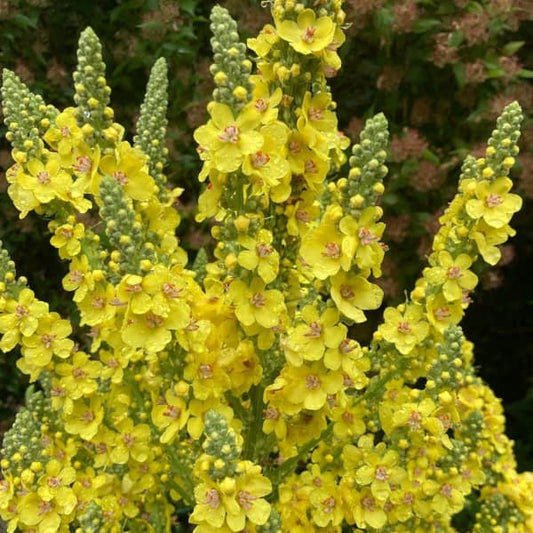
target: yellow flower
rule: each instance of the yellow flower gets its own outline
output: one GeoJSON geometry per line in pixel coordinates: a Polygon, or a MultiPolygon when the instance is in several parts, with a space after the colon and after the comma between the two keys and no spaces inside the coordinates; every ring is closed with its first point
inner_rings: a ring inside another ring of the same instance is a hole
{"type": "Polygon", "coordinates": [[[146,424],[139,424],[135,425],[131,418],[126,418],[114,427],[118,433],[116,436],[113,448],[111,449],[110,456],[113,462],[119,464],[123,464],[127,463],[130,457],[135,460],[144,463],[150,458],[150,427],[146,424]]]}
{"type": "Polygon", "coordinates": [[[44,316],[39,322],[39,326],[32,336],[23,338],[22,340],[24,357],[31,363],[44,367],[51,361],[53,353],[64,360],[69,356],[74,345],[73,341],[67,338],[71,333],[72,329],[70,323],[66,320],[61,319],[57,313],[53,312],[44,316]]]}
{"type": "MultiPolygon", "coordinates": [[[[155,184],[152,178],[147,174],[146,157],[139,148],[134,148],[126,141],[122,141],[113,154],[105,155],[100,161],[99,169],[102,173],[111,177],[122,186],[125,194],[135,200],[142,201],[148,200],[155,192],[155,184]]],[[[94,180],[92,184],[92,192],[95,196],[99,197],[99,180],[94,180]]]]}
{"type": "Polygon", "coordinates": [[[379,326],[378,330],[386,341],[394,344],[400,353],[406,355],[416,346],[420,344],[427,336],[429,332],[429,325],[425,320],[423,310],[420,306],[409,304],[406,306],[399,306],[399,308],[388,307],[384,312],[384,318],[385,322],[379,326]]]}
{"type": "Polygon", "coordinates": [[[103,400],[102,396],[94,395],[89,400],[81,399],[74,401],[72,411],[67,413],[63,413],[65,425],[65,430],[69,433],[80,436],[82,439],[90,441],[96,435],[103,420],[104,411],[102,406],[103,400]]]}
{"type": "Polygon", "coordinates": [[[321,361],[317,361],[310,364],[304,364],[298,367],[288,365],[284,367],[280,375],[281,378],[287,382],[284,388],[284,394],[288,401],[301,408],[312,410],[312,411],[321,409],[326,403],[328,396],[338,393],[343,387],[343,377],[341,372],[327,370],[321,361]]]}
{"type": "Polygon", "coordinates": [[[326,213],[322,222],[318,228],[309,230],[302,239],[300,250],[300,254],[304,263],[312,269],[314,275],[319,279],[323,280],[336,274],[340,269],[347,270],[351,267],[351,257],[344,252],[342,246],[342,235],[337,228],[335,221],[326,213]]]}
{"type": "Polygon", "coordinates": [[[57,151],[62,160],[67,164],[70,162],[73,150],[79,145],[84,142],[83,134],[77,123],[76,116],[77,112],[75,108],[69,107],[62,112],[54,119],[54,123],[46,132],[43,137],[46,142],[55,150],[57,151]]]}
{"type": "Polygon", "coordinates": [[[341,271],[331,278],[331,295],[334,302],[340,312],[357,323],[365,322],[366,318],[362,310],[372,310],[380,307],[383,297],[383,292],[380,287],[367,281],[363,276],[341,271]]]}
{"type": "Polygon", "coordinates": [[[80,240],[84,237],[85,231],[84,225],[80,223],[73,225],[69,223],[65,223],[56,228],[54,234],[50,240],[50,243],[55,247],[59,249],[59,254],[62,259],[67,259],[72,258],[80,253],[81,249],[81,245],[80,240]]]}
{"type": "Polygon", "coordinates": [[[0,331],[3,335],[0,344],[0,349],[5,352],[11,351],[20,340],[21,336],[28,337],[34,334],[38,327],[40,319],[48,313],[48,304],[40,301],[34,298],[34,292],[27,288],[23,288],[19,294],[17,300],[8,300],[0,318],[0,331]]]}
{"type": "Polygon", "coordinates": [[[481,181],[476,184],[475,195],[477,198],[468,200],[465,207],[468,215],[474,219],[482,219],[490,226],[494,228],[501,228],[509,222],[513,214],[522,208],[522,199],[517,195],[508,193],[512,186],[512,181],[506,177],[501,177],[491,183],[485,180],[481,181]]]}
{"type": "Polygon", "coordinates": [[[152,421],[157,428],[165,430],[160,437],[160,442],[164,444],[172,443],[178,432],[186,425],[188,418],[188,411],[184,399],[175,391],[176,387],[166,391],[164,398],[156,398],[153,404],[151,415],[152,421]]]}
{"type": "Polygon", "coordinates": [[[32,159],[26,164],[28,173],[24,172],[17,175],[17,183],[24,189],[31,192],[38,201],[42,203],[47,203],[57,197],[65,200],[68,192],[72,186],[72,179],[61,167],[59,157],[55,154],[48,154],[47,159],[45,163],[38,159],[32,159]]]}
{"type": "Polygon", "coordinates": [[[172,313],[167,316],[161,316],[151,311],[146,313],[137,315],[132,313],[127,313],[125,317],[124,324],[121,333],[122,340],[129,346],[136,348],[143,348],[151,352],[158,352],[164,349],[166,345],[170,342],[172,337],[171,330],[176,330],[184,327],[188,324],[189,320],[185,321],[181,315],[172,313]]]}
{"type": "Polygon", "coordinates": [[[98,386],[97,378],[99,378],[102,372],[102,363],[95,360],[90,360],[88,355],[83,352],[79,351],[74,354],[72,361],[63,363],[57,364],[55,368],[57,375],[62,376],[59,383],[62,388],[67,391],[68,395],[71,399],[77,399],[90,396],[97,390],[98,386]]]}
{"type": "Polygon", "coordinates": [[[257,38],[249,38],[247,41],[247,46],[252,50],[260,57],[265,57],[269,52],[272,47],[279,39],[273,26],[267,23],[263,28],[259,34],[257,38]]]}
{"type": "Polygon", "coordinates": [[[90,326],[94,326],[112,319],[115,315],[117,310],[115,303],[115,299],[114,288],[110,283],[100,282],[93,286],[92,290],[87,291],[83,299],[77,300],[79,309],[81,314],[81,325],[86,324],[90,326]]]}
{"type": "Polygon", "coordinates": [[[325,92],[321,92],[313,96],[308,90],[304,96],[301,109],[301,115],[297,122],[298,130],[308,137],[311,141],[309,145],[321,153],[328,153],[329,149],[335,146],[337,139],[337,118],[335,113],[329,109],[333,106],[333,104],[330,93],[325,92]]]}
{"type": "Polygon", "coordinates": [[[437,265],[424,271],[424,277],[433,285],[437,286],[442,285],[443,294],[447,301],[461,300],[463,295],[463,290],[469,291],[474,289],[478,282],[478,278],[473,272],[467,269],[472,265],[472,258],[468,255],[463,253],[454,258],[448,251],[444,250],[437,254],[437,265]]]}
{"type": "Polygon", "coordinates": [[[324,16],[317,18],[315,12],[311,9],[305,9],[298,14],[297,22],[290,20],[285,20],[281,22],[276,19],[276,25],[279,37],[287,41],[298,52],[306,55],[312,53],[317,53],[322,51],[332,43],[335,32],[335,25],[330,17],[324,16]]]}
{"type": "Polygon", "coordinates": [[[264,125],[275,121],[278,117],[278,106],[281,101],[282,95],[282,90],[278,86],[271,95],[269,86],[265,81],[258,77],[253,89],[252,100],[252,105],[261,114],[261,121],[264,125]]]}
{"type": "Polygon", "coordinates": [[[37,491],[40,497],[45,501],[50,501],[53,499],[61,504],[60,505],[67,514],[75,508],[77,501],[71,487],[76,478],[76,470],[71,466],[66,466],[56,459],[52,459],[47,462],[45,472],[39,479],[39,487],[37,491]]]}
{"type": "Polygon", "coordinates": [[[285,156],[285,147],[287,135],[287,128],[280,122],[274,122],[264,126],[259,130],[264,139],[264,143],[260,151],[251,154],[245,157],[242,167],[243,173],[247,175],[254,186],[258,193],[269,194],[270,189],[274,188],[279,185],[283,178],[290,174],[290,168],[285,156]]]}
{"type": "Polygon", "coordinates": [[[238,239],[239,244],[247,249],[242,251],[238,255],[238,262],[242,267],[252,271],[256,269],[262,280],[267,284],[273,281],[279,273],[279,255],[276,249],[272,245],[273,236],[271,232],[265,229],[260,229],[255,239],[249,236],[240,236],[238,239]]]}
{"type": "Polygon", "coordinates": [[[305,321],[295,327],[289,334],[283,345],[286,359],[292,365],[298,366],[302,364],[304,360],[315,361],[322,358],[326,349],[329,348],[337,347],[345,337],[348,329],[343,325],[339,323],[339,316],[337,310],[332,308],[327,308],[320,316],[317,309],[314,305],[306,305],[301,311],[301,318],[305,321]]]}
{"type": "Polygon", "coordinates": [[[277,325],[279,320],[279,316],[285,311],[285,307],[283,294],[277,290],[266,290],[264,282],[258,278],[254,278],[249,286],[240,280],[233,281],[230,286],[229,291],[229,296],[235,307],[235,314],[238,320],[245,326],[250,326],[256,323],[265,328],[271,328],[277,325]]]}
{"type": "Polygon", "coordinates": [[[370,485],[372,495],[379,501],[384,501],[388,499],[392,492],[392,488],[396,486],[406,477],[406,473],[398,464],[400,460],[398,452],[394,450],[387,450],[385,443],[380,443],[372,449],[363,449],[362,460],[363,465],[358,468],[355,472],[355,480],[360,486],[370,485]]]}
{"type": "Polygon", "coordinates": [[[255,130],[260,124],[261,116],[257,110],[249,106],[242,110],[235,119],[230,107],[225,104],[214,102],[209,107],[211,119],[207,124],[198,128],[194,133],[194,138],[202,148],[207,150],[215,168],[221,172],[233,172],[239,168],[245,156],[259,151],[263,144],[263,136],[255,130]]]}
{"type": "Polygon", "coordinates": [[[454,325],[459,323],[464,313],[462,306],[462,301],[458,300],[451,302],[446,299],[442,293],[437,293],[439,294],[429,296],[426,303],[427,317],[430,323],[441,333],[451,325],[454,325]]]}

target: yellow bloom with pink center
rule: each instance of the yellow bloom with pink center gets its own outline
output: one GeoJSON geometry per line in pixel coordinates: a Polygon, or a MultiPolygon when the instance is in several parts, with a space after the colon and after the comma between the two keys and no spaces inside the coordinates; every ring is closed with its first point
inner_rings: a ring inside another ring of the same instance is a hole
{"type": "Polygon", "coordinates": [[[429,296],[426,303],[427,317],[430,323],[441,333],[450,326],[459,323],[464,313],[461,300],[452,301],[448,301],[442,292],[429,296]]]}
{"type": "Polygon", "coordinates": [[[34,334],[38,327],[40,319],[44,317],[48,312],[48,304],[40,301],[36,299],[33,291],[27,288],[23,288],[20,292],[17,300],[9,299],[6,303],[2,311],[0,318],[0,331],[3,335],[0,344],[0,349],[5,352],[11,351],[20,341],[21,336],[28,337],[34,334]]]}
{"type": "Polygon", "coordinates": [[[494,228],[501,228],[509,223],[514,213],[521,209],[522,204],[522,200],[520,196],[509,193],[513,183],[508,177],[502,177],[495,180],[491,183],[485,180],[476,183],[474,192],[476,197],[467,201],[465,208],[468,215],[474,219],[482,219],[490,226],[494,228]]]}
{"type": "MultiPolygon", "coordinates": [[[[113,154],[109,154],[102,157],[99,165],[99,169],[102,174],[109,176],[121,185],[126,196],[138,201],[145,201],[155,194],[155,183],[148,173],[146,157],[140,149],[132,146],[125,140],[118,145],[113,154]]],[[[91,184],[92,188],[91,193],[98,198],[99,192],[100,180],[96,179],[91,184]]]]}
{"type": "Polygon", "coordinates": [[[47,203],[56,198],[66,199],[68,191],[72,188],[73,184],[71,176],[61,168],[60,158],[57,154],[51,153],[46,156],[46,163],[38,159],[31,159],[26,166],[27,172],[22,172],[17,175],[17,183],[24,189],[32,193],[37,200],[42,203],[47,203]]]}
{"type": "Polygon", "coordinates": [[[103,371],[101,361],[91,360],[87,354],[81,351],[77,351],[74,355],[71,361],[61,363],[56,365],[55,370],[58,376],[61,376],[59,384],[68,394],[69,398],[74,399],[91,396],[98,389],[98,379],[103,371]]]}
{"type": "Polygon", "coordinates": [[[251,271],[257,270],[259,277],[267,284],[271,282],[277,277],[279,270],[279,254],[272,244],[273,236],[269,230],[261,229],[255,238],[247,235],[237,237],[239,244],[247,249],[240,252],[237,259],[239,264],[244,268],[251,271]]]}
{"type": "Polygon", "coordinates": [[[443,250],[438,253],[436,260],[436,265],[424,271],[424,277],[433,285],[437,286],[442,285],[442,291],[446,300],[450,302],[463,299],[463,293],[473,290],[476,286],[478,282],[478,278],[472,271],[468,270],[472,264],[473,260],[469,255],[463,253],[454,258],[448,251],[443,250]]]}
{"type": "Polygon", "coordinates": [[[386,341],[394,344],[400,353],[405,355],[412,351],[412,349],[423,341],[427,336],[429,332],[429,324],[425,321],[424,311],[421,306],[411,304],[399,306],[398,308],[387,307],[384,312],[384,323],[379,326],[378,330],[386,341]]]}
{"type": "Polygon", "coordinates": [[[245,156],[256,153],[261,149],[264,141],[263,137],[256,129],[261,122],[261,115],[256,109],[250,106],[245,108],[235,117],[230,107],[225,104],[214,102],[208,108],[211,118],[207,124],[198,128],[194,133],[194,137],[202,149],[208,151],[207,158],[211,160],[212,166],[221,172],[226,173],[236,171],[241,165],[245,156]]]}
{"type": "Polygon", "coordinates": [[[146,424],[137,424],[136,426],[131,418],[125,418],[115,426],[116,433],[114,445],[110,452],[110,456],[113,462],[119,464],[126,464],[130,458],[143,463],[147,461],[151,455],[151,436],[150,427],[146,424]]]}
{"type": "Polygon", "coordinates": [[[260,278],[254,278],[249,285],[240,280],[233,281],[230,286],[228,292],[230,299],[235,307],[235,314],[238,320],[245,326],[250,326],[256,323],[265,328],[271,328],[277,325],[279,321],[279,316],[286,311],[283,293],[274,289],[269,290],[265,289],[265,284],[260,278]]]}
{"type": "Polygon", "coordinates": [[[315,305],[307,305],[302,309],[300,313],[303,323],[298,324],[294,329],[290,331],[283,345],[285,357],[290,364],[296,366],[300,366],[304,360],[311,361],[316,361],[321,359],[324,355],[326,349],[338,346],[346,336],[347,328],[343,324],[339,323],[339,315],[337,310],[332,308],[328,308],[320,315],[315,305]]]}
{"type": "Polygon", "coordinates": [[[287,41],[298,52],[305,55],[313,53],[316,54],[321,52],[332,43],[336,27],[332,19],[327,16],[322,16],[317,19],[315,11],[311,9],[305,9],[299,13],[296,21],[291,20],[275,21],[278,34],[281,38],[287,41]]]}
{"type": "Polygon", "coordinates": [[[364,276],[342,271],[331,277],[331,296],[338,309],[342,314],[358,323],[364,322],[366,318],[362,310],[372,310],[380,307],[383,297],[383,290],[378,286],[369,282],[364,276]]]}
{"type": "Polygon", "coordinates": [[[152,421],[159,430],[164,430],[160,437],[160,442],[164,444],[172,443],[179,431],[186,425],[188,418],[188,409],[183,397],[176,392],[176,387],[166,391],[164,397],[154,398],[151,414],[152,421]]]}
{"type": "Polygon", "coordinates": [[[313,411],[318,410],[325,406],[328,396],[338,393],[343,387],[343,377],[341,371],[331,371],[326,368],[320,360],[309,364],[305,363],[298,367],[286,365],[279,376],[287,382],[283,389],[283,393],[287,400],[295,406],[313,411]]]}

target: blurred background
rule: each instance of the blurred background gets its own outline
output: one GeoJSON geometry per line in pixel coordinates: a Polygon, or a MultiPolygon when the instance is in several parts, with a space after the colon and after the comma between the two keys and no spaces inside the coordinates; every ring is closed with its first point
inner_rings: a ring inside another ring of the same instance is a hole
{"type": "MultiPolygon", "coordinates": [[[[400,302],[423,268],[440,215],[455,191],[462,159],[468,152],[482,157],[486,140],[504,106],[518,99],[526,115],[521,142],[521,153],[513,178],[525,204],[512,223],[518,235],[502,248],[502,259],[497,267],[478,271],[481,282],[463,325],[467,337],[475,343],[475,355],[480,374],[504,401],[509,436],[515,440],[519,470],[533,470],[533,229],[533,122],[530,117],[533,107],[532,67],[533,51],[526,39],[533,34],[533,0],[346,0],[347,40],[341,50],[344,70],[331,81],[334,99],[338,103],[339,127],[355,142],[367,118],[382,110],[390,122],[391,139],[387,191],[383,199],[387,228],[384,239],[389,246],[380,282],[386,294],[386,305],[400,302]]],[[[209,12],[215,1],[197,0],[0,0],[0,66],[14,70],[33,91],[41,93],[47,102],[61,108],[72,104],[72,73],[75,69],[77,40],[81,31],[90,24],[102,40],[113,109],[131,138],[151,66],[162,55],[168,60],[170,80],[169,137],[170,162],[167,172],[171,183],[186,189],[182,197],[180,238],[191,259],[201,247],[210,245],[209,227],[194,224],[195,201],[200,189],[196,178],[199,168],[191,132],[206,120],[205,107],[214,88],[210,79],[209,12]]],[[[32,215],[20,220],[6,193],[5,170],[12,164],[4,126],[0,120],[0,238],[16,262],[19,275],[25,275],[40,299],[48,301],[52,309],[71,317],[75,311],[60,283],[67,270],[48,241],[46,222],[32,215]]],[[[14,366],[18,354],[0,355],[0,437],[11,424],[18,406],[22,403],[27,382],[14,366]]],[[[256,35],[271,16],[260,0],[220,0],[239,22],[243,39],[256,35]]],[[[381,315],[377,312],[357,336],[364,342],[381,315]]]]}

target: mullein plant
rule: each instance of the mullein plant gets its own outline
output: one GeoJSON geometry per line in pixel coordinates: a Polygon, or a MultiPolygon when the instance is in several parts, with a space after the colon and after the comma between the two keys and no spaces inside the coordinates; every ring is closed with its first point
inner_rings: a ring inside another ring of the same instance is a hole
{"type": "Polygon", "coordinates": [[[474,531],[533,532],[533,475],[517,472],[511,442],[506,436],[501,403],[474,370],[472,344],[463,335],[460,323],[477,283],[476,262],[498,263],[500,245],[515,233],[508,224],[521,203],[508,176],[517,154],[521,110],[516,102],[505,109],[488,143],[485,158],[464,160],[457,194],[442,217],[427,267],[403,304],[386,309],[368,347],[354,340],[367,311],[380,308],[383,294],[375,282],[386,250],[380,202],[386,174],[387,122],[382,114],[370,119],[348,158],[349,140],[337,130],[336,106],[326,81],[342,66],[337,51],[344,41],[342,0],[313,1],[274,0],[269,3],[274,19],[247,45],[256,55],[251,60],[226,9],[215,7],[211,16],[214,90],[208,121],[194,135],[203,164],[199,178],[208,184],[199,199],[198,221],[212,220],[213,260],[201,252],[190,267],[177,239],[179,190],[165,181],[166,63],[162,58],[154,65],[133,143],[124,140],[124,129],[114,119],[99,40],[90,28],[81,33],[75,82],[75,106],[59,111],[28,90],[12,72],[3,71],[3,110],[15,163],[7,173],[8,193],[23,218],[32,210],[48,219],[52,245],[70,266],[62,287],[71,292],[80,316],[68,319],[51,310],[16,272],[6,250],[0,252],[0,348],[5,352],[19,349],[18,368],[31,379],[27,398],[3,444],[0,514],[10,531],[67,532],[171,531],[177,522],[198,532],[351,531],[410,532],[474,531]]]}

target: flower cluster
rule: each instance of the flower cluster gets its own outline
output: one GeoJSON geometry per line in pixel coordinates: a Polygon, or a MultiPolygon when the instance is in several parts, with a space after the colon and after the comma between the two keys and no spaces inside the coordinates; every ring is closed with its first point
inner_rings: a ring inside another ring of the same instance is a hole
{"type": "Polygon", "coordinates": [[[59,111],[47,106],[12,74],[4,72],[4,113],[16,162],[7,173],[8,193],[23,217],[32,210],[49,218],[52,245],[70,266],[62,284],[73,296],[80,318],[64,319],[36,297],[4,251],[0,255],[0,347],[5,353],[19,347],[18,367],[34,384],[3,445],[0,513],[11,531],[170,531],[172,521],[186,515],[197,532],[336,531],[350,526],[367,531],[453,531],[452,519],[475,499],[480,510],[473,519],[475,532],[496,521],[507,531],[532,531],[531,475],[518,475],[500,404],[474,371],[472,347],[458,326],[478,280],[474,270],[480,258],[493,265],[499,258],[498,246],[514,234],[508,223],[521,204],[507,177],[516,157],[521,111],[512,103],[500,118],[484,159],[465,161],[458,193],[441,220],[428,267],[403,305],[387,310],[368,347],[357,342],[358,325],[366,321],[365,312],[379,308],[384,294],[376,283],[387,248],[379,198],[384,194],[388,136],[386,119],[381,113],[368,121],[349,157],[344,154],[349,142],[337,129],[336,106],[326,81],[342,66],[337,50],[344,40],[342,1],[304,2],[273,0],[273,22],[247,44],[256,54],[256,74],[227,10],[215,8],[212,17],[215,89],[208,122],[194,132],[206,187],[199,200],[198,220],[212,219],[213,260],[200,253],[191,270],[175,232],[180,220],[175,204],[182,190],[169,187],[164,173],[165,147],[166,64],[159,59],[152,72],[133,145],[124,139],[124,129],[113,121],[100,44],[90,28],[81,35],[75,79],[75,107],[59,111]]]}

